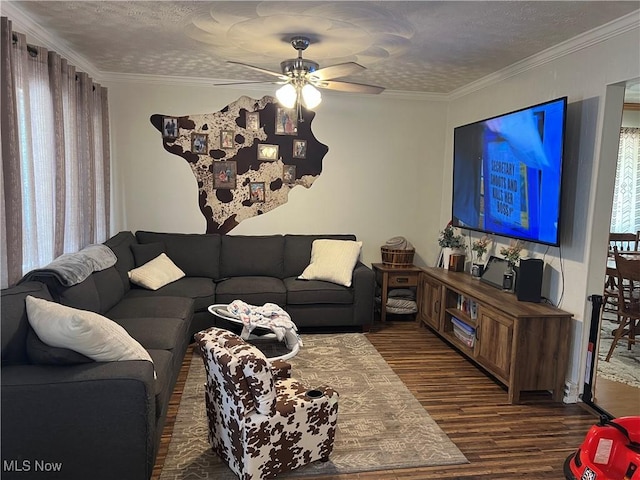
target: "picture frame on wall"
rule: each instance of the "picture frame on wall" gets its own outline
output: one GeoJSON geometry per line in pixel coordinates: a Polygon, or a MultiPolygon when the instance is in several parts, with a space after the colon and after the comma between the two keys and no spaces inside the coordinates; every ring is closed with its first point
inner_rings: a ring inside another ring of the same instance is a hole
{"type": "Polygon", "coordinates": [[[297,122],[295,112],[293,109],[289,109],[281,107],[277,107],[276,111],[275,134],[280,135],[297,135],[297,122]]]}
{"type": "Polygon", "coordinates": [[[294,165],[284,165],[283,168],[283,183],[288,184],[294,183],[296,179],[296,166],[294,165]]]}
{"type": "Polygon", "coordinates": [[[213,170],[214,184],[214,189],[235,189],[237,185],[237,161],[215,161],[212,166],[213,170]]]}
{"type": "Polygon", "coordinates": [[[265,203],[265,182],[249,182],[249,198],[252,203],[265,203]]]}
{"type": "Polygon", "coordinates": [[[274,161],[278,160],[279,146],[271,144],[257,144],[257,159],[267,161],[274,161]]]}
{"type": "Polygon", "coordinates": [[[196,133],[191,133],[191,151],[194,153],[199,155],[208,153],[208,134],[196,133]]]}
{"type": "Polygon", "coordinates": [[[178,126],[178,117],[163,117],[162,130],[162,135],[164,139],[176,139],[178,136],[179,127],[178,126]]]}
{"type": "Polygon", "coordinates": [[[302,139],[293,139],[293,158],[304,159],[306,158],[307,141],[302,139]]]}
{"type": "Polygon", "coordinates": [[[234,138],[236,133],[232,130],[221,130],[220,135],[220,147],[223,149],[230,149],[234,148],[235,144],[234,138]]]}
{"type": "Polygon", "coordinates": [[[246,118],[245,116],[246,124],[246,128],[249,130],[259,130],[260,126],[260,116],[259,112],[246,112],[246,118]]]}

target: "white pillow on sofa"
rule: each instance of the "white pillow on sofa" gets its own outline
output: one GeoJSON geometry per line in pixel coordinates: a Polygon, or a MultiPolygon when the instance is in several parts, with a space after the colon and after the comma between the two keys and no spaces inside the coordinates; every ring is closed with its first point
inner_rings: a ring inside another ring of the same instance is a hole
{"type": "Polygon", "coordinates": [[[160,255],[143,265],[128,272],[129,277],[131,282],[135,284],[151,290],[156,290],[185,276],[185,273],[178,267],[171,260],[165,253],[161,253],[160,255]]]}
{"type": "Polygon", "coordinates": [[[362,241],[323,239],[319,239],[312,242],[311,262],[298,278],[308,280],[323,280],[350,287],[352,283],[353,270],[358,260],[362,245],[362,241]]]}
{"type": "Polygon", "coordinates": [[[94,312],[76,309],[43,299],[30,296],[26,296],[26,308],[28,321],[42,342],[54,347],[71,349],[99,362],[134,360],[145,360],[153,362],[148,352],[134,339],[129,335],[123,327],[113,321],[94,312]]]}

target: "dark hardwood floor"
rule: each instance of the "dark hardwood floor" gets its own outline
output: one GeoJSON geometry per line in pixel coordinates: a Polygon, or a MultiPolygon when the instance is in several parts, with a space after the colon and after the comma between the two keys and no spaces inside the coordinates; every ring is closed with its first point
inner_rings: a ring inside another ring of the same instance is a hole
{"type": "MultiPolygon", "coordinates": [[[[562,469],[565,458],[581,444],[587,431],[598,419],[580,405],[565,405],[552,402],[550,394],[543,392],[524,393],[520,405],[508,405],[506,390],[437,337],[433,332],[413,321],[393,319],[383,324],[376,322],[367,337],[439,425],[466,456],[470,463],[456,466],[402,469],[320,478],[346,480],[434,480],[451,479],[466,480],[565,479],[562,469]]],[[[152,480],[158,480],[171,436],[171,432],[190,358],[188,354],[172,402],[152,480]]]]}

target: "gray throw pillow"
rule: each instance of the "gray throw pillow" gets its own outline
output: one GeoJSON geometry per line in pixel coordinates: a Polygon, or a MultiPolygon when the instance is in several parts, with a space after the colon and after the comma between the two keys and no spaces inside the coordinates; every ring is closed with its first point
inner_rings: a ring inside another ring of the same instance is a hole
{"type": "Polygon", "coordinates": [[[135,264],[136,267],[139,267],[158,257],[161,253],[166,253],[166,249],[164,243],[160,242],[152,242],[154,243],[138,244],[132,244],[131,249],[134,256],[135,264]]]}

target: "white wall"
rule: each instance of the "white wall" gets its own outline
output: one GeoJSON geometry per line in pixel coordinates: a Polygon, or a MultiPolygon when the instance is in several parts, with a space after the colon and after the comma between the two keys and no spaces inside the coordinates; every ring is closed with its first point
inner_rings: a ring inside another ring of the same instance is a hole
{"type": "MultiPolygon", "coordinates": [[[[317,139],[328,146],[329,150],[323,161],[323,172],[309,190],[299,185],[291,191],[288,203],[263,215],[241,222],[230,234],[313,233],[355,233],[363,243],[363,261],[368,264],[380,261],[380,247],[390,237],[403,235],[416,246],[416,264],[433,264],[439,250],[436,240],[438,234],[443,162],[449,163],[444,154],[446,102],[418,97],[355,95],[326,92],[311,127],[317,139]]],[[[196,181],[185,161],[163,150],[160,134],[148,121],[152,114],[183,115],[215,112],[244,94],[257,98],[273,93],[271,89],[256,91],[204,86],[183,86],[117,81],[108,84],[111,122],[114,214],[112,230],[148,230],[182,232],[205,232],[206,224],[198,206],[196,181]]]]}
{"type": "MultiPolygon", "coordinates": [[[[606,255],[606,243],[612,200],[612,184],[609,178],[598,174],[601,161],[611,165],[611,158],[599,159],[606,85],[638,77],[640,70],[639,28],[636,27],[597,43],[533,68],[521,72],[451,101],[446,131],[445,158],[451,158],[453,127],[566,95],[569,103],[567,123],[565,178],[562,209],[563,219],[560,249],[543,247],[530,244],[529,256],[545,259],[546,264],[544,293],[563,309],[574,315],[573,338],[566,340],[572,343],[572,360],[568,379],[582,385],[583,360],[590,319],[591,307],[587,299],[589,294],[602,292],[606,255]],[[592,245],[594,233],[598,240],[592,245]]],[[[448,219],[450,210],[451,184],[451,166],[445,163],[441,216],[441,220],[448,219]]],[[[499,239],[503,245],[509,242],[505,239],[499,239]]]]}

